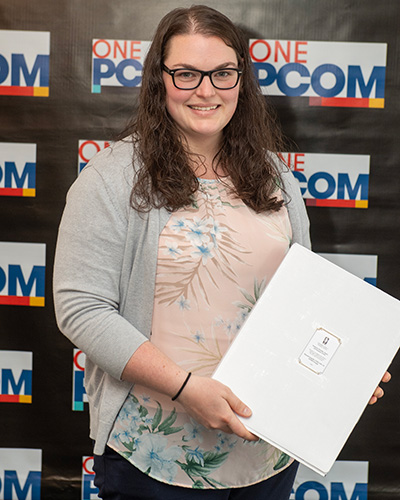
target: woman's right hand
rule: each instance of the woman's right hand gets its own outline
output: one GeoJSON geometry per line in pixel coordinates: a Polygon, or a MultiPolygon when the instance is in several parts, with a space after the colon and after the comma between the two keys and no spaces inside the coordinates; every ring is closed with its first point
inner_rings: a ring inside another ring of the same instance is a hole
{"type": "Polygon", "coordinates": [[[255,441],[259,438],[250,432],[249,432],[237,416],[246,417],[251,417],[251,410],[225,385],[211,378],[192,375],[182,392],[179,396],[177,400],[191,417],[207,429],[217,429],[230,434],[235,434],[244,439],[251,441],[255,441]]]}

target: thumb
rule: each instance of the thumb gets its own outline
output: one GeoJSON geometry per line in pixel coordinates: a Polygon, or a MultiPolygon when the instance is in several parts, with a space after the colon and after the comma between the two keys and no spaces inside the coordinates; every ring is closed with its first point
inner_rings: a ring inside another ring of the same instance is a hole
{"type": "Polygon", "coordinates": [[[251,409],[242,401],[235,395],[232,392],[230,400],[228,401],[231,407],[234,412],[242,417],[249,417],[253,414],[252,413],[251,409]]]}

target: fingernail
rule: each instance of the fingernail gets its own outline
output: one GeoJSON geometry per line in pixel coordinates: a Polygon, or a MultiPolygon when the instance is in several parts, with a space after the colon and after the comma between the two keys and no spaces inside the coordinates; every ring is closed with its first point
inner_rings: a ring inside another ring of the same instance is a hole
{"type": "Polygon", "coordinates": [[[243,412],[245,416],[246,415],[251,415],[251,411],[250,408],[246,407],[245,407],[243,412]]]}

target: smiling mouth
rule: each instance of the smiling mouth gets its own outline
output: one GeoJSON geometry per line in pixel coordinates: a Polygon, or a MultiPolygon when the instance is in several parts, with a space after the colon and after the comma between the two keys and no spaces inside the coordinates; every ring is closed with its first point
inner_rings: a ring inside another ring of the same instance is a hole
{"type": "Polygon", "coordinates": [[[193,106],[189,105],[190,108],[194,110],[205,111],[209,111],[217,109],[219,106],[220,105],[210,106],[193,106]]]}

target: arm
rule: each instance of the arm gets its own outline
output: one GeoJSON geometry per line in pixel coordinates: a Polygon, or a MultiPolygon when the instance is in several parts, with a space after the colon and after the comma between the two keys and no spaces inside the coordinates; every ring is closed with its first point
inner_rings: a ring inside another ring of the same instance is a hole
{"type": "MultiPolygon", "coordinates": [[[[56,317],[60,330],[96,364],[116,379],[120,379],[121,373],[133,352],[146,340],[145,336],[123,317],[119,313],[120,289],[120,275],[123,262],[127,225],[127,215],[122,211],[123,203],[118,203],[114,194],[98,172],[87,165],[69,191],[66,205],[60,226],[56,251],[53,280],[54,298],[56,317]]],[[[127,193],[118,193],[126,204],[129,197],[129,185],[126,189],[127,193]]],[[[125,185],[121,182],[121,190],[125,185]]]]}
{"type": "MultiPolygon", "coordinates": [[[[139,331],[119,313],[120,299],[120,276],[124,252],[128,218],[118,202],[121,198],[128,204],[129,188],[125,194],[116,190],[109,192],[110,186],[93,167],[86,167],[70,191],[60,228],[56,254],[54,278],[54,295],[57,320],[61,331],[95,363],[115,378],[142,384],[170,396],[175,395],[186,377],[186,372],[164,355],[139,331]]],[[[178,399],[190,415],[207,428],[213,428],[235,433],[246,439],[257,439],[247,431],[236,415],[249,416],[250,412],[227,387],[209,378],[193,376],[178,399]]]]}
{"type": "MultiPolygon", "coordinates": [[[[257,440],[258,438],[248,431],[235,414],[248,418],[252,413],[247,406],[235,396],[229,388],[219,382],[207,377],[202,377],[193,375],[177,400],[185,409],[188,414],[205,427],[209,429],[219,429],[228,433],[233,433],[246,440],[257,440]]],[[[127,364],[122,375],[122,379],[142,384],[157,391],[172,397],[176,394],[188,374],[148,341],[139,347],[127,364]]]]}

